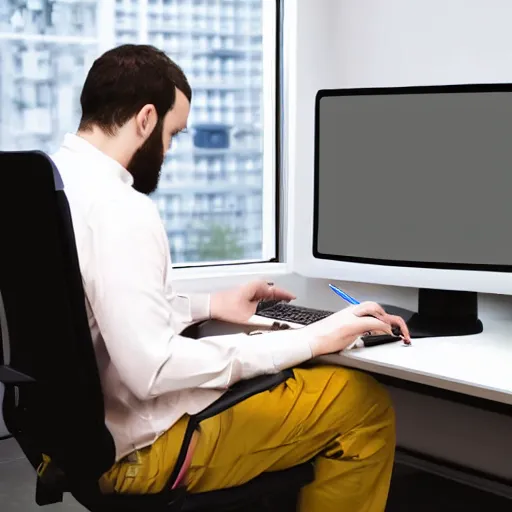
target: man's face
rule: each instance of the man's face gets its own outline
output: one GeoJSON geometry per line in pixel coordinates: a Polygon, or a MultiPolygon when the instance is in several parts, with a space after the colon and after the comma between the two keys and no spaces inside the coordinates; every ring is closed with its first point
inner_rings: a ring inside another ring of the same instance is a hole
{"type": "Polygon", "coordinates": [[[186,128],[188,117],[190,110],[190,104],[186,97],[181,91],[177,89],[175,105],[165,116],[163,120],[159,119],[155,127],[151,133],[141,146],[136,150],[129,163],[127,169],[132,175],[134,180],[133,188],[141,193],[149,195],[157,189],[161,171],[166,151],[170,148],[173,136],[186,128]]]}

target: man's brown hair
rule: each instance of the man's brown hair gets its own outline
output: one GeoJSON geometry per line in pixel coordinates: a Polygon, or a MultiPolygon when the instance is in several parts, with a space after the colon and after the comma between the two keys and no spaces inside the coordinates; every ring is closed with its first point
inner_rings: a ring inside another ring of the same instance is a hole
{"type": "Polygon", "coordinates": [[[168,57],[165,53],[150,45],[140,45],[126,44],[107,51],[95,61],[86,78],[81,95],[82,116],[78,130],[86,131],[96,125],[106,133],[114,135],[116,130],[132,118],[147,104],[154,104],[159,120],[162,120],[166,113],[174,107],[177,87],[191,102],[192,93],[189,83],[181,68],[168,57]]]}

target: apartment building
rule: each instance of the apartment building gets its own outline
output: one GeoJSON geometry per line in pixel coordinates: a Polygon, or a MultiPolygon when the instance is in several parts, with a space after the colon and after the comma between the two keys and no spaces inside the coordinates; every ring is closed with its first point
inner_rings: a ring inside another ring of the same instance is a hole
{"type": "Polygon", "coordinates": [[[50,152],[57,147],[64,133],[76,129],[79,116],[79,94],[86,74],[94,59],[103,51],[118,44],[138,42],[152,44],[162,49],[182,66],[190,80],[194,93],[188,132],[178,135],[165,159],[160,187],[153,196],[165,222],[174,263],[193,263],[207,260],[258,259],[262,257],[263,149],[262,89],[263,85],[262,31],[262,0],[4,0],[0,5],[0,149],[40,149],[50,152]]]}

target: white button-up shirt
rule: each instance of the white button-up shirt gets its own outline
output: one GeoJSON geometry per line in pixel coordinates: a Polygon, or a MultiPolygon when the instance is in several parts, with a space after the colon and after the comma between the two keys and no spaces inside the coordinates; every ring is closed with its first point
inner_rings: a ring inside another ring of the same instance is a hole
{"type": "Polygon", "coordinates": [[[174,292],[170,279],[172,272],[168,239],[156,206],[150,198],[134,190],[132,176],[126,169],[79,136],[68,134],[59,150],[52,157],[62,177],[70,206],[86,300],[88,318],[105,400],[106,423],[115,440],[117,460],[135,450],[151,444],[185,414],[197,413],[219,398],[224,390],[237,381],[266,373],[273,373],[300,363],[312,356],[309,341],[298,332],[280,331],[255,337],[239,334],[212,337],[196,340],[182,337],[179,333],[188,325],[209,317],[209,294],[185,295],[174,292]]]}

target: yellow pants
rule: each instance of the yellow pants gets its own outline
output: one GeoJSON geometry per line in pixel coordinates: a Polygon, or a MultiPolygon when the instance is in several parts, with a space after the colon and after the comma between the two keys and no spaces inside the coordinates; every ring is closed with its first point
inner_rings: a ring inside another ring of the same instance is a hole
{"type": "MultiPolygon", "coordinates": [[[[294,370],[295,379],[290,379],[273,390],[259,394],[210,419],[201,422],[199,437],[187,477],[187,487],[190,492],[201,492],[240,485],[267,471],[276,471],[288,468],[316,457],[314,482],[303,489],[300,499],[300,512],[326,512],[343,510],[353,512],[383,512],[386,504],[395,449],[395,428],[393,407],[385,390],[370,377],[362,373],[339,367],[317,366],[294,370]]],[[[186,422],[185,418],[150,447],[140,451],[134,459],[117,463],[103,478],[103,486],[119,492],[140,493],[157,492],[165,486],[176,461],[180,445],[170,440],[182,436],[186,422]],[[133,462],[136,458],[140,471],[133,471],[133,462]]]]}

